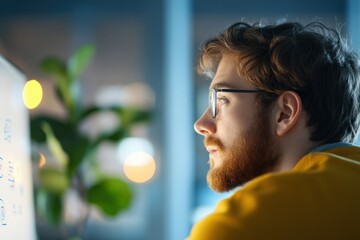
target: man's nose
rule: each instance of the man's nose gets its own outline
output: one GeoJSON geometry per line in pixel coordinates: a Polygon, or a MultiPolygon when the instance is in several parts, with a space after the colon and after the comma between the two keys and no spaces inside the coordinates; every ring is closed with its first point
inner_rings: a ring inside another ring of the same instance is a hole
{"type": "Polygon", "coordinates": [[[195,131],[199,134],[204,136],[207,135],[215,133],[216,129],[216,126],[214,122],[214,118],[212,118],[209,107],[195,123],[194,126],[195,131]]]}

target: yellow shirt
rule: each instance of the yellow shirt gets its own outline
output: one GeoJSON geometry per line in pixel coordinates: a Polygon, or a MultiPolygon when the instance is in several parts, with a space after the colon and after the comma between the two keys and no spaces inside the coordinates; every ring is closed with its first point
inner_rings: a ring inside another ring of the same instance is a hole
{"type": "Polygon", "coordinates": [[[355,146],[349,146],[330,149],[322,152],[310,153],[301,159],[292,171],[280,173],[271,173],[256,178],[237,191],[230,197],[220,202],[213,213],[197,223],[193,228],[188,240],[204,240],[263,239],[277,240],[282,239],[292,240],[297,239],[305,240],[314,239],[319,240],[337,239],[341,240],[360,239],[360,148],[355,146]]]}

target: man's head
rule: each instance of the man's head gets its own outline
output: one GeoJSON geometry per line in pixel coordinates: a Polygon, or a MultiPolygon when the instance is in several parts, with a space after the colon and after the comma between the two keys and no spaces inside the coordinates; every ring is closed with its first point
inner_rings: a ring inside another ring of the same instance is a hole
{"type": "Polygon", "coordinates": [[[205,43],[200,60],[199,70],[213,78],[211,89],[261,90],[257,92],[226,92],[216,91],[216,109],[208,109],[195,125],[196,131],[205,136],[205,144],[210,154],[211,169],[208,175],[209,184],[217,191],[229,190],[257,176],[277,169],[283,156],[281,139],[302,141],[307,141],[319,144],[341,141],[353,142],[359,130],[360,120],[360,95],[359,64],[356,55],[349,50],[337,31],[328,28],[319,22],[303,26],[297,23],[288,23],[264,26],[236,23],[219,35],[205,43]],[[308,134],[300,133],[304,128],[308,134]]]}

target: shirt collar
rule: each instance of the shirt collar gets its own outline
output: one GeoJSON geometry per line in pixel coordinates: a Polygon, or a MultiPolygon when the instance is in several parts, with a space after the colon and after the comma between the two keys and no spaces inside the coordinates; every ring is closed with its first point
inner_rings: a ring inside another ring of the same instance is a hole
{"type": "Polygon", "coordinates": [[[337,142],[335,143],[325,144],[315,148],[316,149],[314,149],[309,153],[321,152],[329,149],[341,147],[352,146],[356,146],[353,144],[342,142],[337,142]]]}

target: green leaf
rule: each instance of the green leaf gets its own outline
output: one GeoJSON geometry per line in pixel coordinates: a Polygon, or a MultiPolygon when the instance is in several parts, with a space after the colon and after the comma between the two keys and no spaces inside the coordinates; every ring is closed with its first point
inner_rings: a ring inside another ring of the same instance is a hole
{"type": "Polygon", "coordinates": [[[30,133],[31,139],[39,143],[43,143],[46,141],[46,137],[44,131],[43,133],[42,124],[45,122],[54,122],[49,125],[55,126],[61,124],[57,119],[51,117],[45,116],[38,116],[30,119],[30,133]]]}
{"type": "Polygon", "coordinates": [[[60,77],[60,76],[65,77],[66,77],[66,66],[63,60],[60,59],[56,57],[51,56],[42,60],[40,64],[42,70],[50,75],[60,77]]]}
{"type": "Polygon", "coordinates": [[[82,136],[75,133],[71,134],[64,143],[64,149],[67,153],[69,157],[69,162],[67,170],[67,174],[70,178],[71,177],[75,174],[78,168],[86,158],[88,153],[89,153],[89,140],[82,136]]]}
{"type": "Polygon", "coordinates": [[[75,102],[74,97],[71,90],[73,85],[70,78],[66,65],[64,61],[56,57],[50,56],[41,61],[40,65],[43,71],[47,73],[55,78],[56,91],[62,102],[69,112],[70,111],[74,111],[75,102]]]}
{"type": "Polygon", "coordinates": [[[122,180],[117,178],[108,178],[102,180],[90,188],[87,193],[87,198],[88,202],[93,204],[100,208],[104,213],[110,216],[115,216],[122,211],[129,207],[132,199],[132,193],[130,188],[128,184],[122,180]]]}
{"type": "Polygon", "coordinates": [[[43,187],[50,192],[55,193],[63,193],[69,186],[69,181],[66,175],[62,172],[56,169],[50,168],[45,168],[40,170],[40,180],[43,187]]]}
{"type": "Polygon", "coordinates": [[[61,221],[62,215],[63,204],[62,201],[62,195],[49,192],[44,189],[40,189],[35,192],[35,196],[36,208],[39,214],[45,218],[49,223],[55,225],[59,225],[61,221]]]}
{"type": "Polygon", "coordinates": [[[81,119],[84,119],[92,115],[97,113],[109,111],[118,114],[122,111],[123,107],[119,106],[89,106],[91,107],[87,107],[81,114],[81,119]]]}
{"type": "Polygon", "coordinates": [[[51,152],[62,167],[66,167],[68,163],[68,156],[66,152],[63,149],[61,144],[54,134],[50,125],[46,122],[44,122],[42,126],[42,128],[46,136],[46,139],[47,145],[50,151],[51,152]]]}
{"type": "Polygon", "coordinates": [[[106,141],[113,142],[117,143],[118,142],[122,139],[129,136],[129,135],[128,131],[125,128],[119,127],[113,131],[109,132],[103,133],[92,143],[92,148],[97,147],[101,142],[106,141]]]}
{"type": "Polygon", "coordinates": [[[46,137],[42,127],[44,122],[49,124],[53,133],[52,135],[57,139],[62,148],[64,153],[66,153],[68,161],[67,168],[67,172],[68,176],[72,176],[76,171],[78,167],[82,162],[91,149],[89,149],[90,145],[90,140],[84,136],[80,135],[75,127],[71,123],[58,120],[58,119],[47,116],[39,116],[31,119],[31,139],[37,142],[42,143],[46,141],[46,137]]]}
{"type": "Polygon", "coordinates": [[[151,117],[151,113],[148,111],[143,111],[135,109],[129,108],[125,108],[120,111],[121,121],[122,119],[122,124],[128,127],[134,124],[142,122],[147,122],[149,121],[151,117]]]}
{"type": "Polygon", "coordinates": [[[91,44],[86,44],[77,50],[70,58],[68,62],[68,70],[72,80],[77,80],[82,72],[83,72],[88,65],[90,61],[93,57],[95,51],[95,47],[91,44]]]}
{"type": "Polygon", "coordinates": [[[126,125],[130,125],[135,123],[144,122],[148,122],[151,118],[151,111],[140,110],[132,108],[127,108],[120,106],[107,106],[103,107],[95,106],[91,106],[84,110],[81,115],[81,119],[83,119],[93,114],[101,112],[110,111],[115,113],[119,115],[122,121],[126,123],[126,125]]]}
{"type": "Polygon", "coordinates": [[[41,115],[43,116],[38,116],[31,118],[30,124],[31,134],[31,139],[37,142],[42,143],[46,141],[46,137],[44,132],[42,128],[43,123],[45,122],[49,124],[56,137],[58,138],[60,142],[63,142],[72,135],[75,130],[76,132],[76,130],[72,124],[68,122],[65,122],[57,118],[51,116],[41,115]]]}

